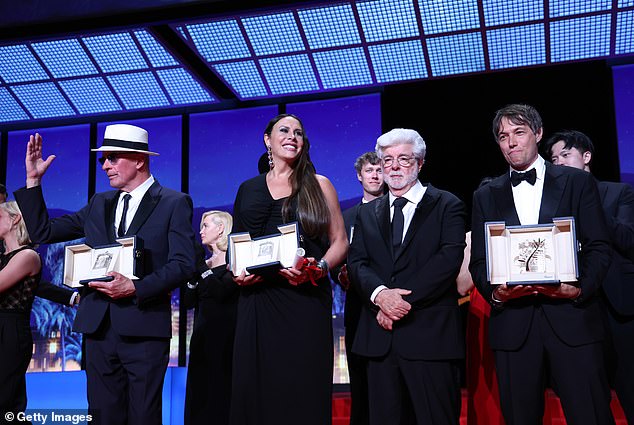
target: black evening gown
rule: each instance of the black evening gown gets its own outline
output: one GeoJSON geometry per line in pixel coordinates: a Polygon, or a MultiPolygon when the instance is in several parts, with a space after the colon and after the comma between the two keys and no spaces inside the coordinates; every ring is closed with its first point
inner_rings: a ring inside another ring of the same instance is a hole
{"type": "Polygon", "coordinates": [[[187,378],[184,424],[189,425],[205,424],[228,425],[230,409],[233,349],[239,288],[233,280],[225,265],[213,267],[211,275],[203,259],[200,271],[206,271],[204,279],[198,274],[198,286],[194,289],[184,288],[184,302],[187,308],[196,307],[193,330],[190,342],[190,351],[187,378]]]}
{"type": "MultiPolygon", "coordinates": [[[[330,284],[327,279],[318,280],[316,287],[309,282],[296,286],[291,286],[285,278],[274,276],[252,286],[241,288],[239,299],[234,353],[231,425],[331,425],[333,349],[331,316],[332,300],[330,284]]],[[[234,233],[247,231],[254,237],[277,233],[277,225],[284,223],[281,210],[284,199],[274,200],[269,192],[264,174],[242,183],[238,192],[234,206],[234,233]]],[[[319,241],[301,237],[301,243],[308,255],[320,259],[328,246],[326,236],[319,241]]]]}

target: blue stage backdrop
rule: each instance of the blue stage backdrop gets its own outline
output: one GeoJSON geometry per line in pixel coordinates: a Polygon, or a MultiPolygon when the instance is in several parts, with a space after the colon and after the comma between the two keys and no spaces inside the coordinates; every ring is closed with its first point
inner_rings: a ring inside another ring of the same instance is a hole
{"type": "Polygon", "coordinates": [[[613,66],[613,77],[614,91],[615,111],[617,127],[621,181],[634,185],[634,65],[613,66]]]}

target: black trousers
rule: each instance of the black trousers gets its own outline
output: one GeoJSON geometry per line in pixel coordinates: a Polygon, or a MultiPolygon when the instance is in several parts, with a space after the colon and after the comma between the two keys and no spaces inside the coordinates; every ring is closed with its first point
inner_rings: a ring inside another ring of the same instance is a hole
{"type": "Polygon", "coordinates": [[[32,357],[32,349],[33,345],[28,313],[0,310],[0,419],[0,423],[4,418],[6,412],[23,412],[27,406],[26,383],[25,374],[32,357]]]}
{"type": "Polygon", "coordinates": [[[93,416],[95,424],[120,425],[160,425],[162,421],[162,389],[169,358],[169,338],[159,338],[133,337],[119,335],[110,325],[109,314],[95,334],[85,335],[86,345],[86,369],[89,412],[93,416]]]}

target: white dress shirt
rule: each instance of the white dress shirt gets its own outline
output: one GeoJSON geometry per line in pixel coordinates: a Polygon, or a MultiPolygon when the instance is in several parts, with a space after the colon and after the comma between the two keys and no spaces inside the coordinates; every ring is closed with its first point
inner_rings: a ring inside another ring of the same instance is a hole
{"type": "MultiPolygon", "coordinates": [[[[155,180],[152,174],[147,180],[129,193],[131,197],[129,201],[126,217],[125,230],[129,229],[131,223],[139,207],[141,201],[148,190],[155,180]]],[[[121,192],[118,201],[115,213],[115,220],[114,224],[115,228],[115,235],[118,234],[118,228],[123,212],[124,196],[127,192],[121,192]]]]}
{"type": "MultiPolygon", "coordinates": [[[[534,168],[536,171],[536,181],[534,185],[524,181],[512,188],[513,197],[516,211],[521,224],[524,225],[531,225],[538,224],[540,208],[543,190],[545,174],[545,160],[539,155],[534,163],[524,171],[526,172],[534,168]]],[[[515,170],[512,169],[508,171],[510,173],[515,170]]]]}

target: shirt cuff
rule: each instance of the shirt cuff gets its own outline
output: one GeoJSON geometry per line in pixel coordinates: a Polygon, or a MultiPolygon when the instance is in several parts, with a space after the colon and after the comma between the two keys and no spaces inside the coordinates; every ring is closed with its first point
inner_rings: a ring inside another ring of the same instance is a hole
{"type": "Polygon", "coordinates": [[[73,292],[71,296],[69,301],[69,305],[71,306],[75,305],[75,301],[77,297],[79,294],[79,292],[73,292]]]}
{"type": "Polygon", "coordinates": [[[380,285],[373,291],[370,297],[371,302],[376,305],[375,300],[375,299],[379,292],[385,289],[389,289],[384,285],[380,285]]]}

